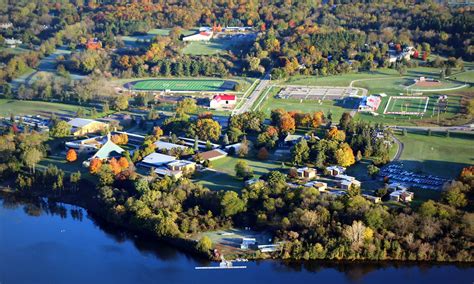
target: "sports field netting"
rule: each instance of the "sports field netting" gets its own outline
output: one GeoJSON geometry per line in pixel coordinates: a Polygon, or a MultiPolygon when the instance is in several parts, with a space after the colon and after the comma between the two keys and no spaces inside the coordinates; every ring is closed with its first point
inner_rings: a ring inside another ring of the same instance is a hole
{"type": "Polygon", "coordinates": [[[429,100],[429,97],[411,97],[391,96],[384,110],[384,114],[391,114],[412,115],[422,115],[426,112],[429,100]]]}
{"type": "Polygon", "coordinates": [[[127,83],[125,87],[135,90],[148,91],[213,91],[217,92],[224,91],[230,91],[234,89],[235,82],[223,80],[203,80],[181,79],[151,79],[149,80],[144,80],[127,83]]]}

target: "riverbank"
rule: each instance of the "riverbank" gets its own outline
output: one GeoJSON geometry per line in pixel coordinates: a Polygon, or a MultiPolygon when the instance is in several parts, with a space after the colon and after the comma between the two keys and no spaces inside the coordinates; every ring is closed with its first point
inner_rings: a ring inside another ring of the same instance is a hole
{"type": "Polygon", "coordinates": [[[0,195],[21,198],[46,198],[51,201],[81,207],[94,217],[100,219],[109,224],[121,229],[127,230],[147,238],[150,238],[162,241],[186,253],[191,254],[196,257],[205,258],[208,260],[217,260],[207,255],[205,255],[195,248],[196,243],[194,240],[181,238],[158,237],[145,230],[140,229],[128,224],[119,223],[102,210],[103,206],[98,198],[95,189],[86,188],[76,191],[61,191],[59,195],[48,191],[37,190],[26,193],[15,190],[13,190],[9,187],[3,186],[0,189],[0,195]]]}

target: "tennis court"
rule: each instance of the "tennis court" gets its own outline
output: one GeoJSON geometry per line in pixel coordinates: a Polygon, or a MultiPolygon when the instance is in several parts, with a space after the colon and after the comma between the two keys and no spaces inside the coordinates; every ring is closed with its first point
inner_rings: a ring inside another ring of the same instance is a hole
{"type": "Polygon", "coordinates": [[[232,91],[236,82],[224,80],[213,80],[215,79],[207,80],[177,79],[151,79],[149,80],[144,80],[136,81],[125,84],[125,88],[134,90],[145,91],[188,91],[195,92],[204,91],[213,92],[232,91]]]}
{"type": "Polygon", "coordinates": [[[392,96],[387,103],[386,108],[385,106],[384,114],[390,114],[413,115],[422,115],[426,112],[429,100],[429,97],[415,96],[417,97],[410,97],[392,96]]]}

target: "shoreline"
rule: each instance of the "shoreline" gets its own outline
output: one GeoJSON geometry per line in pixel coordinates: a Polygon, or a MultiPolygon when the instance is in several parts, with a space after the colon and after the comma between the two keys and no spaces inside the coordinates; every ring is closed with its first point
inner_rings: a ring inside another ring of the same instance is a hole
{"type": "MultiPolygon", "coordinates": [[[[106,216],[106,214],[98,209],[100,205],[99,201],[91,196],[90,200],[84,200],[76,198],[72,198],[76,192],[62,192],[60,196],[55,196],[48,192],[36,191],[24,193],[1,186],[0,189],[0,197],[6,196],[10,196],[22,198],[46,198],[51,201],[80,207],[93,217],[115,228],[127,231],[127,232],[137,234],[144,238],[163,242],[181,251],[194,257],[209,261],[221,261],[210,256],[197,251],[195,247],[195,240],[176,237],[158,237],[147,231],[138,229],[126,224],[119,223],[106,216]]],[[[312,264],[316,263],[336,265],[361,264],[402,266],[405,265],[428,265],[432,266],[441,265],[448,265],[450,264],[465,267],[474,267],[474,262],[454,262],[446,261],[442,262],[434,261],[402,260],[387,259],[383,260],[355,259],[342,259],[338,260],[332,259],[285,259],[273,257],[255,257],[251,254],[243,256],[250,261],[276,261],[286,265],[297,264],[312,264]]]]}

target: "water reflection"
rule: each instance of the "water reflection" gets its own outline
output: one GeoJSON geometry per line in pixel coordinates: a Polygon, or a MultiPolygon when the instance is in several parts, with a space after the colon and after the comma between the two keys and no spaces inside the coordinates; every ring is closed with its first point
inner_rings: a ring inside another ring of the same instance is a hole
{"type": "MultiPolygon", "coordinates": [[[[120,283],[127,282],[119,265],[127,266],[127,272],[144,278],[143,283],[160,275],[166,283],[179,279],[189,280],[184,283],[195,283],[200,281],[215,282],[217,276],[232,275],[226,279],[226,283],[289,282],[295,277],[299,279],[298,283],[305,283],[311,280],[319,280],[323,282],[366,283],[420,283],[424,282],[439,283],[447,279],[451,280],[453,273],[456,278],[452,282],[468,279],[473,270],[471,264],[457,265],[435,265],[427,263],[359,262],[293,261],[260,261],[248,263],[249,269],[237,272],[228,271],[198,272],[194,270],[194,266],[214,265],[207,260],[186,254],[170,245],[145,235],[135,233],[110,224],[79,207],[55,202],[44,198],[31,198],[0,194],[0,202],[3,209],[16,210],[34,218],[40,218],[46,216],[56,216],[63,219],[70,219],[83,224],[69,224],[87,236],[93,234],[95,228],[103,232],[94,238],[88,239],[91,243],[86,242],[71,246],[62,239],[57,239],[57,230],[42,239],[21,235],[27,241],[16,251],[13,243],[11,250],[7,249],[3,252],[18,256],[16,261],[21,261],[27,256],[40,261],[54,259],[59,255],[71,255],[74,260],[70,266],[66,265],[54,273],[71,273],[78,265],[87,267],[87,263],[82,262],[90,255],[99,258],[111,258],[114,262],[103,266],[117,272],[113,275],[102,276],[106,282],[112,279],[120,283]],[[81,245],[87,245],[93,248],[81,256],[81,245]],[[186,277],[180,278],[184,272],[186,277]],[[138,252],[139,257],[133,252],[138,252]]],[[[15,228],[18,232],[13,232],[12,236],[19,236],[25,228],[15,228]]],[[[0,227],[8,222],[1,223],[3,214],[0,214],[0,227]]],[[[52,220],[52,228],[58,225],[52,220]]],[[[2,277],[0,268],[0,282],[2,277]]],[[[97,267],[96,262],[92,266],[97,267]]],[[[48,225],[51,223],[46,219],[48,225]]]]}

